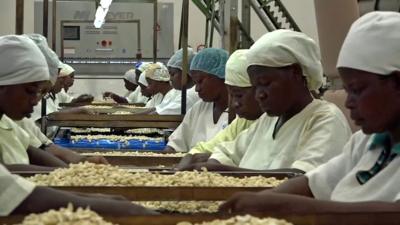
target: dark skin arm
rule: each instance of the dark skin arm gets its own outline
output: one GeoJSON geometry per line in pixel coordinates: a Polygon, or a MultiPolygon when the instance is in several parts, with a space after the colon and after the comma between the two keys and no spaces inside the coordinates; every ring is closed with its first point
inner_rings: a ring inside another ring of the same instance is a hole
{"type": "Polygon", "coordinates": [[[349,203],[323,200],[319,200],[314,198],[310,189],[308,186],[308,179],[304,176],[291,179],[276,188],[255,193],[246,192],[238,193],[229,199],[220,207],[220,211],[224,212],[241,213],[306,213],[310,214],[317,213],[341,213],[345,212],[350,213],[363,212],[367,213],[388,212],[400,212],[400,203],[398,202],[393,203],[379,202],[378,201],[349,203]]]}
{"type": "Polygon", "coordinates": [[[81,95],[78,97],[72,100],[71,103],[75,103],[90,104],[94,99],[94,97],[92,95],[84,94],[82,95],[81,95]]]}
{"type": "Polygon", "coordinates": [[[60,159],[66,163],[77,163],[81,162],[86,161],[98,164],[109,164],[107,160],[104,157],[100,156],[96,156],[88,157],[82,156],[66,148],[53,144],[51,144],[45,148],[45,150],[60,159]]]}
{"type": "Polygon", "coordinates": [[[40,149],[29,146],[27,151],[29,156],[30,164],[38,165],[42,166],[51,167],[66,167],[68,166],[65,162],[61,160],[49,153],[40,149]]]}
{"type": "Polygon", "coordinates": [[[41,166],[26,164],[7,164],[9,165],[4,165],[10,172],[14,172],[31,171],[52,171],[57,168],[55,167],[49,167],[41,166]]]}
{"type": "Polygon", "coordinates": [[[111,92],[106,92],[104,93],[103,94],[103,98],[108,98],[106,97],[112,98],[115,102],[120,103],[128,103],[127,99],[124,97],[123,97],[111,92]]]}
{"type": "Polygon", "coordinates": [[[191,164],[186,167],[181,169],[182,170],[201,170],[201,168],[207,168],[208,171],[229,171],[258,172],[280,172],[285,173],[289,172],[298,173],[303,173],[305,172],[298,169],[290,168],[275,169],[267,170],[255,170],[243,168],[232,166],[224,165],[214,159],[209,159],[206,163],[203,162],[191,164]]]}
{"type": "Polygon", "coordinates": [[[13,211],[13,214],[19,214],[38,213],[46,211],[50,209],[56,209],[67,206],[70,202],[76,207],[89,207],[93,210],[103,215],[123,216],[140,215],[153,215],[158,214],[153,211],[148,210],[143,207],[133,204],[129,201],[125,200],[119,200],[112,198],[99,196],[93,197],[89,195],[72,193],[53,189],[44,187],[36,187],[32,193],[13,211]]]}

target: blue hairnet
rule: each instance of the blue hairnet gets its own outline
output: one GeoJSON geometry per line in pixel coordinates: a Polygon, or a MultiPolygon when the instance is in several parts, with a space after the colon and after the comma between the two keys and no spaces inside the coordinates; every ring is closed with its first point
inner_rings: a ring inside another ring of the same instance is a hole
{"type": "Polygon", "coordinates": [[[190,70],[196,70],[204,72],[215,76],[221,79],[225,79],[225,66],[229,56],[228,52],[223,49],[217,48],[207,48],[202,50],[195,56],[194,57],[190,66],[190,70]]]}
{"type": "MultiPolygon", "coordinates": [[[[167,64],[167,67],[178,68],[176,69],[184,70],[182,69],[183,63],[183,50],[182,48],[180,49],[174,53],[174,54],[169,60],[167,64]]],[[[195,54],[192,48],[189,48],[187,49],[188,53],[188,61],[189,67],[192,61],[195,54]]]]}

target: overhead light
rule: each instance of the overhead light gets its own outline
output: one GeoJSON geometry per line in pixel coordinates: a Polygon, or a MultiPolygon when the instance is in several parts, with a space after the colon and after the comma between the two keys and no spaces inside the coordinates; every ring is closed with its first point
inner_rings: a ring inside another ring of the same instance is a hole
{"type": "Polygon", "coordinates": [[[110,6],[112,2],[112,0],[101,0],[99,5],[96,11],[94,23],[95,28],[101,28],[105,21],[105,18],[108,12],[110,6]]]}

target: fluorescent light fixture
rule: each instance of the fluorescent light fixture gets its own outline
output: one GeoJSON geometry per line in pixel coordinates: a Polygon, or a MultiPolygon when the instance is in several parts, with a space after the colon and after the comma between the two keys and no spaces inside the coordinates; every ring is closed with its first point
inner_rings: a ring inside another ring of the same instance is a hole
{"type": "Polygon", "coordinates": [[[108,12],[110,6],[112,2],[112,0],[101,0],[99,5],[96,11],[94,23],[95,28],[101,28],[105,21],[105,18],[108,12]]]}

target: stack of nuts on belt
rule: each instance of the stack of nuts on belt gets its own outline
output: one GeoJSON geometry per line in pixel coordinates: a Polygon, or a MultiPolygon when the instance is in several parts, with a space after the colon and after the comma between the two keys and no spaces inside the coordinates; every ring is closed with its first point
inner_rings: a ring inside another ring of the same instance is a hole
{"type": "Polygon", "coordinates": [[[182,213],[192,214],[195,213],[216,213],[218,210],[220,204],[222,204],[222,201],[138,201],[133,203],[138,204],[150,209],[158,211],[164,211],[182,213]]]}
{"type": "Polygon", "coordinates": [[[197,223],[185,222],[181,222],[176,225],[294,225],[284,220],[280,220],[272,218],[259,218],[248,215],[244,215],[246,216],[238,216],[225,220],[216,220],[209,222],[197,223]]]}
{"type": "Polygon", "coordinates": [[[58,186],[154,186],[158,187],[173,186],[200,187],[276,187],[285,180],[278,180],[273,177],[265,178],[267,177],[257,176],[239,178],[227,176],[222,176],[221,174],[204,171],[189,171],[177,172],[171,175],[164,175],[156,173],[145,172],[131,173],[116,166],[89,163],[86,162],[77,164],[71,164],[69,168],[60,168],[53,171],[49,174],[38,174],[28,179],[39,185],[58,186]]]}
{"type": "Polygon", "coordinates": [[[131,135],[127,136],[121,135],[71,135],[71,140],[73,143],[82,140],[87,140],[90,142],[94,140],[105,140],[126,142],[130,140],[146,140],[157,141],[159,142],[164,140],[164,138],[160,137],[150,137],[141,135],[139,136],[134,135],[136,136],[131,135]]]}
{"type": "Polygon", "coordinates": [[[73,207],[70,203],[67,208],[62,208],[59,210],[51,210],[47,212],[39,214],[31,214],[25,217],[22,223],[17,225],[54,225],[58,224],[67,225],[115,225],[111,223],[104,221],[104,219],[94,212],[89,209],[78,208],[74,211],[73,207]]]}

